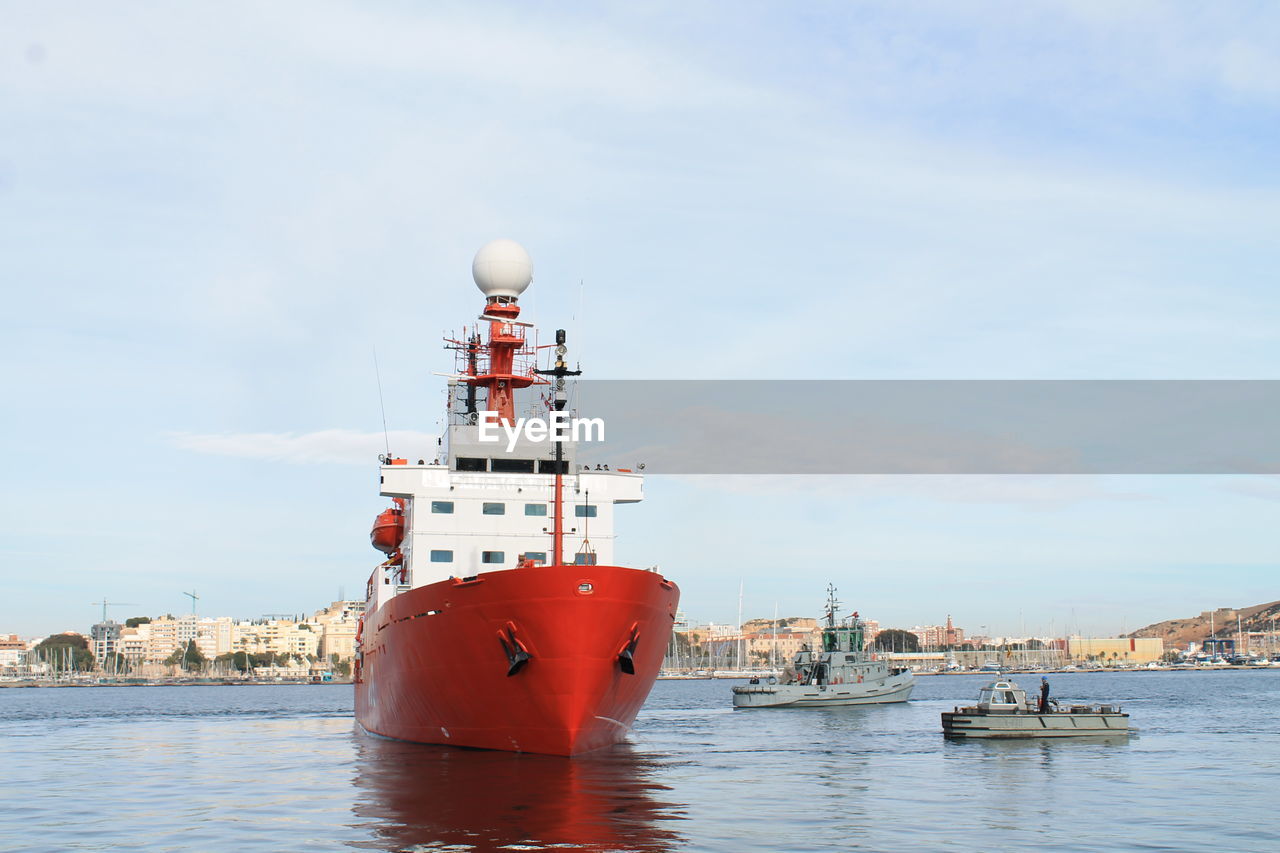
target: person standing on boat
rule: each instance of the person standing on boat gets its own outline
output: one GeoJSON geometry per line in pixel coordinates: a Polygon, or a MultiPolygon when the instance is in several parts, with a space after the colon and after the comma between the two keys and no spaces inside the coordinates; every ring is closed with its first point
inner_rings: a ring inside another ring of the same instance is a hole
{"type": "Polygon", "coordinates": [[[1046,676],[1042,676],[1040,688],[1039,709],[1039,713],[1043,714],[1049,712],[1049,705],[1050,687],[1046,676]]]}

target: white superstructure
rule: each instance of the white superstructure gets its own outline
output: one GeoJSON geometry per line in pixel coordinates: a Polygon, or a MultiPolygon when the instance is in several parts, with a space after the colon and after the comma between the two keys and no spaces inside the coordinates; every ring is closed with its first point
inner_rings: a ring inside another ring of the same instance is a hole
{"type": "MultiPolygon", "coordinates": [[[[401,548],[404,572],[394,565],[383,568],[378,602],[388,594],[453,578],[464,578],[491,571],[515,568],[523,558],[546,564],[552,545],[552,474],[456,470],[460,460],[484,460],[491,468],[493,460],[475,456],[455,456],[441,464],[387,464],[380,467],[382,496],[404,499],[405,535],[401,548]]],[[[581,470],[564,477],[566,563],[615,565],[614,505],[643,500],[643,475],[632,471],[581,470]]]]}

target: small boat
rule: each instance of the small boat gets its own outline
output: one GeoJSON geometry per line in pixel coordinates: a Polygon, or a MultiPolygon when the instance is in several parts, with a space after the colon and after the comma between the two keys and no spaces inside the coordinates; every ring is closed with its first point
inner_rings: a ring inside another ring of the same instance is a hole
{"type": "Polygon", "coordinates": [[[405,524],[404,509],[407,499],[401,498],[393,498],[395,506],[385,510],[377,516],[370,534],[370,541],[374,548],[390,556],[396,555],[405,536],[405,524]]]}
{"type": "Polygon", "coordinates": [[[774,678],[752,678],[749,684],[732,687],[734,708],[823,707],[893,703],[908,701],[914,685],[914,674],[906,667],[892,667],[863,650],[865,625],[856,612],[837,624],[835,590],[829,586],[826,620],[822,633],[823,649],[819,654],[805,648],[795,654],[792,672],[781,680],[774,678]]]}
{"type": "Polygon", "coordinates": [[[1064,708],[1051,700],[1047,712],[1039,712],[1037,701],[1028,699],[1026,692],[1009,680],[996,680],[980,690],[978,703],[974,706],[956,708],[951,712],[943,712],[941,716],[944,736],[961,738],[1010,738],[1127,735],[1129,731],[1129,715],[1118,706],[1073,704],[1064,708]]]}

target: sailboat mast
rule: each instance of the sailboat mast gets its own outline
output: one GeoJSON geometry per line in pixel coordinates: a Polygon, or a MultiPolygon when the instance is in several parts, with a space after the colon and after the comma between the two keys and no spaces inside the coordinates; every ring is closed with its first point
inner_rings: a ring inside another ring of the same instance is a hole
{"type": "Polygon", "coordinates": [[[773,636],[771,660],[771,669],[777,670],[778,613],[778,605],[775,601],[775,607],[773,623],[773,636]]]}
{"type": "Polygon", "coordinates": [[[738,633],[737,669],[741,670],[744,669],[743,654],[744,643],[743,630],[743,600],[744,582],[740,580],[740,588],[738,606],[738,633]]]}

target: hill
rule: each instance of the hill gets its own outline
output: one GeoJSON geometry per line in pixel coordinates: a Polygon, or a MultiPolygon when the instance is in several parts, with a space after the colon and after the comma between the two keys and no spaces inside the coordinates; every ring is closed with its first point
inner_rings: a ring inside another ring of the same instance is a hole
{"type": "Polygon", "coordinates": [[[1247,632],[1271,632],[1273,619],[1280,620],[1280,600],[1239,609],[1225,608],[1203,612],[1197,616],[1164,621],[1147,626],[1131,633],[1129,637],[1158,637],[1163,639],[1167,647],[1185,648],[1188,642],[1202,643],[1211,634],[1211,625],[1218,635],[1225,638],[1234,638],[1238,629],[1247,632]]]}
{"type": "MultiPolygon", "coordinates": [[[[817,619],[802,617],[781,617],[776,621],[779,629],[793,628],[803,631],[811,631],[817,626],[817,619]]],[[[750,619],[742,624],[743,633],[752,633],[773,630],[774,620],[765,618],[750,619]]]]}

